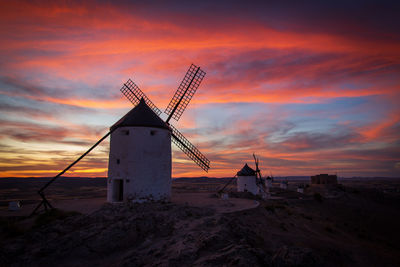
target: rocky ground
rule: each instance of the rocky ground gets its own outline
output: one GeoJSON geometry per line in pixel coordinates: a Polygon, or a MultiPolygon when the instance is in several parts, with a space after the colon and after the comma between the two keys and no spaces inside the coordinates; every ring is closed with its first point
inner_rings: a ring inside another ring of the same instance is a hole
{"type": "Polygon", "coordinates": [[[12,217],[4,218],[2,224],[0,252],[0,266],[194,266],[400,266],[399,203],[400,199],[398,189],[381,191],[370,188],[355,188],[351,186],[341,186],[333,188],[316,187],[303,196],[279,190],[274,194],[283,198],[264,201],[256,208],[228,213],[217,212],[213,209],[173,203],[158,203],[119,205],[104,204],[99,210],[89,214],[67,213],[60,211],[19,222],[13,224],[12,217]]]}
{"type": "MultiPolygon", "coordinates": [[[[271,212],[263,208],[232,214],[217,214],[212,210],[181,206],[170,204],[153,203],[149,204],[116,206],[108,205],[90,215],[77,215],[45,225],[21,237],[14,239],[12,243],[3,246],[1,258],[4,265],[17,266],[86,266],[90,265],[111,266],[178,266],[197,265],[212,266],[231,265],[250,266],[273,265],[281,266],[290,265],[314,266],[323,264],[323,257],[311,248],[286,243],[282,240],[292,226],[276,221],[271,226],[271,212]]],[[[340,256],[335,263],[339,263],[348,257],[338,251],[334,252],[340,256]]]]}

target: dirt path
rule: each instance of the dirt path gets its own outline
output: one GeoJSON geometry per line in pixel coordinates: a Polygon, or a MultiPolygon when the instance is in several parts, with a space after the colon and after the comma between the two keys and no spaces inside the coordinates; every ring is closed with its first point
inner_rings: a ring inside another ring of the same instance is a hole
{"type": "Polygon", "coordinates": [[[254,208],[258,206],[260,202],[253,200],[249,199],[231,198],[225,200],[220,198],[214,197],[209,193],[181,193],[172,195],[171,202],[175,204],[182,204],[195,207],[210,208],[214,209],[217,213],[228,213],[243,210],[254,208]]]}
{"type": "MultiPolygon", "coordinates": [[[[254,208],[260,205],[258,201],[247,199],[231,198],[224,200],[220,198],[214,197],[209,193],[177,193],[172,195],[171,202],[175,204],[186,205],[186,206],[208,208],[214,209],[218,213],[228,213],[243,210],[254,208]]],[[[55,207],[63,210],[72,211],[77,211],[84,214],[89,214],[99,209],[106,202],[105,198],[91,198],[89,199],[73,199],[55,200],[50,203],[55,207]]],[[[36,206],[36,205],[24,205],[20,211],[9,211],[5,209],[0,210],[0,216],[26,216],[30,214],[36,206]]]]}

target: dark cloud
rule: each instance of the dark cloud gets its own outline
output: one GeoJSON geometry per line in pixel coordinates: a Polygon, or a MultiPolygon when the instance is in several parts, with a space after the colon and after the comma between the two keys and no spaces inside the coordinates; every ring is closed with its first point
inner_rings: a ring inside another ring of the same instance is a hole
{"type": "Polygon", "coordinates": [[[91,138],[100,138],[98,134],[98,127],[93,127],[85,126],[80,128],[70,129],[69,127],[51,126],[44,125],[26,122],[13,122],[2,120],[0,120],[2,127],[0,130],[0,138],[9,138],[23,142],[36,142],[65,144],[89,147],[95,142],[88,139],[91,138]],[[82,133],[86,133],[87,134],[86,138],[83,138],[82,133]]]}
{"type": "MultiPolygon", "coordinates": [[[[118,89],[112,91],[108,90],[107,85],[103,84],[95,87],[90,86],[86,84],[81,84],[73,82],[66,82],[60,77],[59,86],[50,87],[41,85],[39,81],[29,81],[29,75],[25,76],[23,73],[13,76],[0,76],[0,82],[1,86],[0,93],[7,95],[13,96],[30,98],[39,101],[50,101],[49,98],[60,99],[68,99],[72,98],[79,99],[93,99],[91,100],[117,99],[121,97],[121,95],[118,89]]],[[[117,85],[113,87],[120,86],[116,84],[117,85]]]]}
{"type": "Polygon", "coordinates": [[[0,93],[8,96],[17,97],[21,97],[37,101],[47,102],[51,98],[56,98],[65,99],[69,98],[73,96],[70,90],[63,90],[62,88],[43,86],[38,83],[39,82],[28,81],[21,75],[16,76],[1,76],[0,79],[1,89],[0,93]]]}
{"type": "Polygon", "coordinates": [[[326,149],[332,149],[345,148],[351,145],[358,144],[362,136],[357,133],[352,132],[338,133],[325,133],[303,132],[296,132],[290,134],[281,142],[272,145],[279,148],[279,150],[288,152],[309,151],[314,151],[326,149]]]}
{"type": "Polygon", "coordinates": [[[400,4],[396,1],[365,1],[361,0],[353,1],[315,1],[254,1],[250,3],[242,1],[201,1],[184,4],[180,1],[157,2],[144,2],[118,1],[113,3],[126,12],[136,10],[149,19],[158,20],[173,21],[178,24],[186,24],[201,30],[202,27],[218,29],[220,27],[238,27],[251,21],[263,24],[266,26],[285,31],[331,33],[341,34],[353,38],[371,38],[391,40],[400,40],[399,28],[400,24],[398,17],[400,10],[400,4]]]}
{"type": "MultiPolygon", "coordinates": [[[[400,64],[389,58],[383,58],[374,56],[356,55],[345,53],[326,53],[311,51],[289,50],[276,50],[266,49],[240,53],[211,63],[209,67],[215,75],[211,78],[213,84],[219,91],[241,86],[241,84],[245,84],[250,88],[254,88],[261,87],[257,90],[265,90],[266,92],[274,90],[282,90],[278,82],[286,84],[284,89],[293,91],[293,94],[299,94],[302,90],[310,88],[320,88],[341,86],[342,83],[350,84],[351,82],[357,88],[361,83],[367,81],[374,85],[383,79],[394,85],[399,80],[392,76],[400,71],[400,64]]],[[[346,90],[353,90],[350,86],[346,90]]]]}
{"type": "MultiPolygon", "coordinates": [[[[114,20],[119,17],[127,17],[133,14],[154,21],[173,23],[180,25],[184,24],[200,31],[204,28],[219,29],[229,27],[237,27],[249,22],[254,22],[283,31],[334,33],[345,35],[354,38],[364,38],[395,39],[399,40],[400,36],[398,29],[400,25],[398,18],[400,11],[400,4],[396,1],[364,1],[360,0],[354,1],[276,1],[254,1],[250,3],[243,1],[201,1],[186,3],[179,1],[126,1],[104,1],[66,2],[42,1],[38,3],[27,5],[22,3],[13,7],[5,5],[3,9],[23,12],[30,9],[32,14],[36,15],[33,20],[27,16],[20,16],[19,20],[26,25],[33,22],[37,24],[46,20],[53,23],[53,31],[43,26],[40,33],[45,36],[53,36],[65,32],[69,32],[69,37],[74,38],[77,24],[88,23],[92,25],[99,21],[99,17],[102,21],[114,20]],[[47,9],[47,13],[40,16],[35,12],[40,6],[47,9]],[[63,13],[58,13],[58,18],[50,12],[56,8],[64,8],[63,13]],[[62,18],[66,16],[75,18],[66,25],[62,18]],[[82,20],[82,16],[89,20],[82,20]]],[[[91,36],[89,30],[87,36],[91,36]]],[[[108,29],[104,27],[103,31],[108,29]]]]}
{"type": "MultiPolygon", "coordinates": [[[[41,104],[37,105],[33,103],[27,103],[26,99],[20,101],[4,102],[10,99],[3,101],[0,97],[0,110],[2,113],[1,118],[8,120],[12,118],[22,118],[27,119],[29,118],[41,121],[45,120],[54,119],[58,116],[64,112],[61,111],[68,112],[73,112],[74,108],[64,109],[59,107],[55,108],[52,108],[52,112],[45,108],[45,104],[38,102],[41,104]]],[[[31,102],[36,102],[35,100],[31,102]]]]}

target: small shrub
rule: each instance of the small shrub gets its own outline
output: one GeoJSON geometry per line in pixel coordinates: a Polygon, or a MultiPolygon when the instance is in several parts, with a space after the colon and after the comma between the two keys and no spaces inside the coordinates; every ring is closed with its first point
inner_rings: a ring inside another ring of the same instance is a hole
{"type": "Polygon", "coordinates": [[[266,210],[271,212],[274,213],[275,211],[275,206],[273,205],[269,205],[265,206],[265,208],[266,210]]]}
{"type": "Polygon", "coordinates": [[[372,239],[370,235],[368,231],[367,233],[367,231],[363,229],[355,228],[357,232],[357,237],[361,239],[369,240],[373,240],[372,239]]]}
{"type": "Polygon", "coordinates": [[[311,220],[313,220],[312,216],[307,215],[303,213],[301,213],[301,216],[306,219],[311,220]]]}
{"type": "Polygon", "coordinates": [[[328,226],[325,227],[325,231],[330,232],[328,233],[333,233],[334,231],[332,227],[328,225],[328,226]]]}
{"type": "Polygon", "coordinates": [[[266,205],[265,208],[267,210],[271,212],[275,212],[278,209],[286,210],[288,208],[285,205],[281,204],[268,204],[270,205],[266,205]]]}
{"type": "Polygon", "coordinates": [[[34,227],[39,227],[50,223],[57,220],[62,220],[66,218],[71,216],[80,215],[81,213],[74,211],[65,211],[58,209],[51,209],[51,210],[39,215],[36,219],[34,225],[34,227]]]}
{"type": "Polygon", "coordinates": [[[275,208],[280,209],[286,209],[287,207],[281,204],[277,204],[276,203],[275,208]]]}
{"type": "Polygon", "coordinates": [[[0,218],[0,236],[9,237],[15,237],[24,233],[24,231],[21,227],[16,224],[16,220],[14,220],[10,218],[0,218]]]}
{"type": "Polygon", "coordinates": [[[323,198],[321,194],[319,193],[314,193],[314,195],[313,196],[316,201],[321,202],[323,201],[323,198]]]}
{"type": "Polygon", "coordinates": [[[285,223],[281,222],[283,223],[280,223],[280,228],[284,231],[288,231],[287,227],[286,227],[285,223]]]}
{"type": "Polygon", "coordinates": [[[338,184],[337,187],[338,189],[344,192],[346,191],[346,189],[342,184],[338,184]]]}
{"type": "Polygon", "coordinates": [[[359,232],[358,234],[357,232],[357,237],[361,239],[368,240],[372,240],[372,238],[370,234],[366,232],[359,232]]]}

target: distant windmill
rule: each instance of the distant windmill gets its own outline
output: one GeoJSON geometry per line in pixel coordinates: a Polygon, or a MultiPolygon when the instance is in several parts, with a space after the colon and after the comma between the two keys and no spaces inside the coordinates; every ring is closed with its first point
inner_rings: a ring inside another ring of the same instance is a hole
{"type": "MultiPolygon", "coordinates": [[[[67,171],[84,157],[105,139],[112,134],[110,145],[110,157],[113,150],[113,139],[119,139],[114,137],[114,131],[118,131],[121,133],[128,133],[126,128],[144,127],[153,128],[158,125],[162,132],[166,130],[171,134],[172,140],[186,155],[201,167],[204,171],[208,172],[210,161],[173,126],[169,122],[172,117],[178,121],[205,76],[205,72],[198,67],[192,64],[170,102],[165,111],[168,117],[164,123],[158,116],[162,113],[139,88],[130,78],[121,88],[121,92],[136,106],[115,124],[111,127],[109,132],[99,140],[88,150],[81,156],[43,186],[38,192],[42,200],[32,213],[33,214],[43,205],[46,210],[53,207],[45,197],[44,190],[59,177],[67,171]]],[[[123,181],[117,181],[108,187],[115,193],[109,192],[108,201],[128,200],[130,196],[134,198],[136,193],[140,199],[147,194],[152,198],[157,199],[157,196],[152,195],[152,190],[148,190],[148,182],[143,185],[135,184],[139,187],[132,192],[127,191],[124,198],[124,196],[123,181]],[[142,190],[143,195],[139,194],[142,190]]],[[[167,156],[158,163],[166,165],[161,176],[165,180],[170,180],[171,169],[170,160],[171,156],[167,156]]],[[[126,165],[129,170],[125,170],[124,175],[133,175],[133,179],[143,176],[133,174],[138,170],[126,165]]],[[[166,187],[164,183],[164,189],[157,192],[159,197],[165,196],[169,196],[168,181],[166,187]]],[[[141,140],[129,141],[131,146],[140,144],[140,141],[144,141],[144,144],[149,144],[149,139],[145,138],[141,140]]],[[[152,162],[141,162],[133,165],[137,167],[141,165],[151,168],[158,167],[152,165],[152,162]]],[[[130,158],[135,151],[130,151],[129,148],[123,150],[128,153],[127,157],[130,158]]],[[[109,163],[109,174],[115,170],[114,165],[109,163]]],[[[125,183],[130,182],[129,177],[124,177],[125,183]]],[[[116,159],[116,164],[121,164],[120,159],[116,159]]],[[[117,145],[117,147],[123,147],[124,143],[117,145]]],[[[139,157],[133,160],[141,160],[139,157]]],[[[150,152],[155,153],[155,151],[150,152]]]]}
{"type": "Polygon", "coordinates": [[[265,193],[265,183],[262,177],[261,172],[259,168],[259,160],[253,152],[253,156],[255,163],[256,168],[255,170],[251,168],[246,164],[244,166],[237,174],[237,188],[238,192],[245,192],[247,191],[252,193],[255,195],[261,193],[265,193]]]}
{"type": "Polygon", "coordinates": [[[237,187],[237,192],[249,192],[256,195],[261,193],[262,196],[267,193],[265,186],[265,179],[262,178],[261,172],[259,168],[259,160],[253,152],[253,156],[255,163],[256,168],[255,170],[248,166],[247,162],[243,168],[223,186],[218,192],[219,195],[223,195],[224,191],[232,182],[236,177],[237,187]]]}
{"type": "Polygon", "coordinates": [[[237,173],[237,191],[240,192],[249,192],[255,195],[259,194],[260,190],[259,189],[258,179],[258,175],[256,171],[250,167],[246,163],[243,168],[239,171],[237,173]]]}

